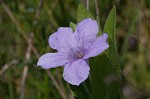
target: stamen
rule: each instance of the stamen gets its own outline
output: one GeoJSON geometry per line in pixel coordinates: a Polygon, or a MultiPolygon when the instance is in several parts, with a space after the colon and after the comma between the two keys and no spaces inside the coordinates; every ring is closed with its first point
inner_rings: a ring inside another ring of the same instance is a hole
{"type": "Polygon", "coordinates": [[[77,58],[81,58],[85,55],[81,52],[77,52],[76,55],[77,58]]]}

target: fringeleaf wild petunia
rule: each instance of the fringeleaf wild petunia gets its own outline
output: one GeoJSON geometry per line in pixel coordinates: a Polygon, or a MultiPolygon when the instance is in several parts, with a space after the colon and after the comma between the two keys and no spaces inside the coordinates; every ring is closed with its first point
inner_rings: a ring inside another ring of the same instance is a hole
{"type": "Polygon", "coordinates": [[[64,66],[63,76],[65,80],[66,81],[71,84],[74,85],[78,85],[87,79],[89,74],[90,68],[88,63],[87,62],[90,57],[94,57],[98,55],[108,48],[109,46],[107,41],[108,35],[105,33],[102,34],[102,36],[97,37],[98,29],[98,25],[96,21],[89,18],[87,18],[78,23],[74,33],[73,32],[72,28],[66,27],[62,27],[58,28],[57,32],[54,33],[50,36],[48,41],[51,48],[55,49],[58,51],[55,53],[47,53],[40,57],[37,63],[38,66],[40,66],[45,69],[54,68],[60,66],[64,66]]]}

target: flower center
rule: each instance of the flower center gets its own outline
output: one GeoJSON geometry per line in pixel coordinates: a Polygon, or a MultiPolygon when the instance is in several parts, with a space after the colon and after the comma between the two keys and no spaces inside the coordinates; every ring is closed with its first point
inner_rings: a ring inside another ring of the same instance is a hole
{"type": "Polygon", "coordinates": [[[82,58],[84,55],[85,54],[81,52],[77,52],[76,55],[77,58],[82,58]]]}

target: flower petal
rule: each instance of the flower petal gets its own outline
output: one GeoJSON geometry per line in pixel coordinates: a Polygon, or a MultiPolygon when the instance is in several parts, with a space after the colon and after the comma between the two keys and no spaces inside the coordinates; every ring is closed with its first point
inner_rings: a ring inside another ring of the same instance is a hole
{"type": "Polygon", "coordinates": [[[76,29],[75,32],[78,43],[78,46],[81,47],[87,47],[87,45],[91,44],[91,43],[96,37],[97,32],[98,34],[98,25],[96,21],[89,18],[88,18],[86,19],[85,19],[79,23],[78,24],[76,29]]]}
{"type": "Polygon", "coordinates": [[[66,51],[74,49],[77,45],[77,43],[75,39],[75,37],[71,28],[63,27],[60,28],[56,31],[58,32],[56,32],[49,37],[49,43],[50,47],[51,47],[57,50],[57,51],[66,52],[66,51]]]}
{"type": "Polygon", "coordinates": [[[48,41],[51,48],[56,49],[57,49],[58,45],[57,44],[57,36],[56,31],[55,33],[51,34],[48,41]]]}
{"type": "Polygon", "coordinates": [[[103,35],[99,37],[98,36],[92,44],[91,44],[87,50],[86,55],[85,53],[84,59],[86,59],[90,57],[94,57],[101,53],[109,47],[107,40],[108,36],[106,33],[103,33],[103,35]]]}
{"type": "Polygon", "coordinates": [[[65,80],[69,83],[73,85],[78,85],[87,79],[88,77],[89,72],[90,68],[86,62],[82,59],[78,59],[80,60],[77,60],[71,63],[72,62],[67,63],[64,68],[64,71],[63,76],[65,80]]]}
{"type": "Polygon", "coordinates": [[[43,55],[39,58],[39,59],[37,63],[37,66],[40,66],[45,69],[54,68],[58,66],[60,66],[65,65],[68,61],[67,57],[63,54],[61,53],[47,53],[43,55]]]}

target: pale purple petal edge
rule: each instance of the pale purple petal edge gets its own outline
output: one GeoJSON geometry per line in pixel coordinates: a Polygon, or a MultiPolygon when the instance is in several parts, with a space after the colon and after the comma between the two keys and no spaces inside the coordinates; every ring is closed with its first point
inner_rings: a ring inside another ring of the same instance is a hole
{"type": "Polygon", "coordinates": [[[40,66],[45,69],[54,68],[59,66],[63,66],[64,65],[69,61],[65,55],[61,53],[47,53],[43,55],[39,58],[39,59],[37,63],[37,66],[40,66]]]}

